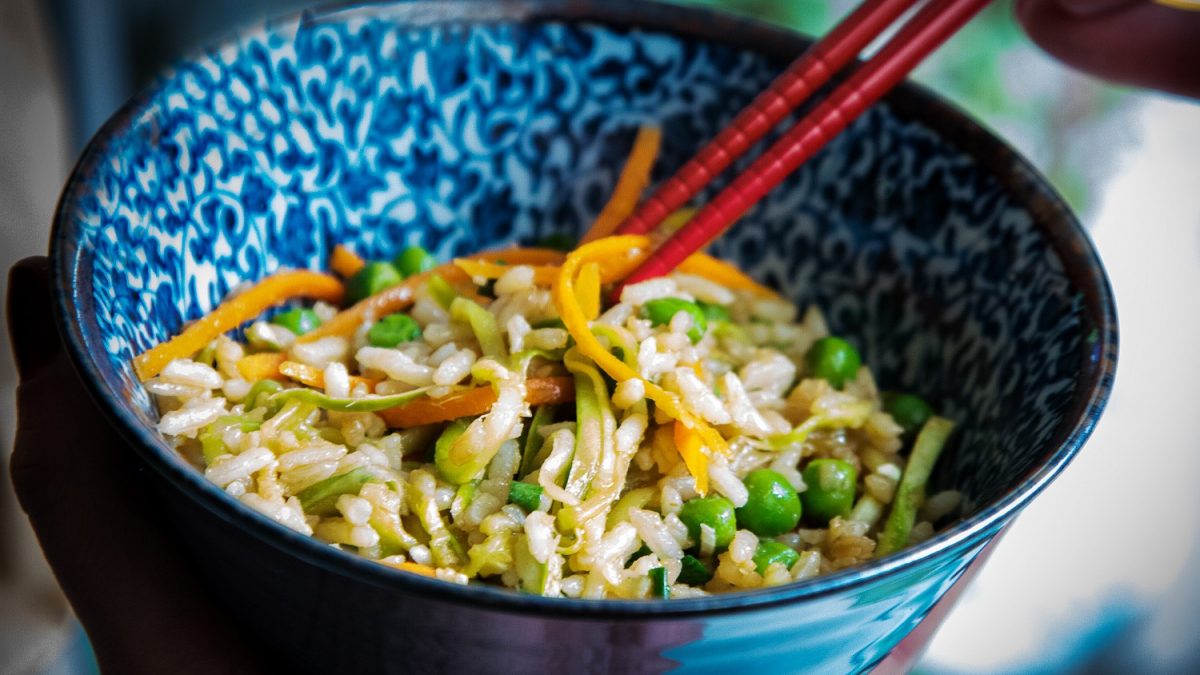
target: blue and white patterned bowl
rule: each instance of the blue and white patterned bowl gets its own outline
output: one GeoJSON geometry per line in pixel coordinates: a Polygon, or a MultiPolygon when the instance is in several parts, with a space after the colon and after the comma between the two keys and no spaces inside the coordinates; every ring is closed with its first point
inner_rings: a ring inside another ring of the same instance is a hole
{"type": "Polygon", "coordinates": [[[863,566],[780,588],[671,603],[551,600],[488,587],[458,587],[396,571],[333,550],[265,519],[206,482],[157,436],[153,409],[130,369],[130,358],[214,307],[233,285],[283,267],[321,268],[338,241],[378,259],[417,242],[446,257],[486,247],[529,242],[554,231],[580,232],[605,200],[637,126],[655,122],[666,131],[657,178],[671,172],[772,78],[806,43],[797,36],[723,16],[634,0],[542,2],[422,2],[364,6],[285,20],[239,36],[182,64],[119,114],[94,139],[73,174],[58,212],[53,245],[60,327],[91,390],[146,464],[168,512],[216,595],[236,607],[247,632],[304,670],[339,673],[472,668],[513,672],[577,670],[655,671],[677,664],[701,671],[751,665],[758,671],[858,671],[878,661],[915,625],[997,531],[1065,466],[1091,431],[1111,387],[1116,355],[1116,319],[1107,280],[1089,240],[1053,190],[1022,158],[955,110],[912,85],[898,89],[777,190],[714,248],[802,304],[819,303],[838,333],[851,337],[886,386],[920,392],[961,424],[962,433],[935,475],[936,487],[962,489],[971,504],[969,516],[920,546],[863,566]]]}

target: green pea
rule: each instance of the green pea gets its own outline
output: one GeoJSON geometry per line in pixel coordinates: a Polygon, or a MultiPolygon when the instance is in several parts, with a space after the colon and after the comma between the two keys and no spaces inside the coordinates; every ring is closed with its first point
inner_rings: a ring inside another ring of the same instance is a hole
{"type": "Polygon", "coordinates": [[[509,494],[508,498],[510,503],[514,504],[528,512],[533,512],[540,508],[543,490],[542,486],[519,481],[515,481],[510,484],[509,494]]]}
{"type": "Polygon", "coordinates": [[[694,586],[702,586],[708,582],[713,577],[713,571],[708,564],[689,554],[685,554],[681,561],[681,570],[677,580],[682,583],[694,586]]]}
{"type": "Polygon", "coordinates": [[[271,323],[284,327],[296,335],[302,335],[318,327],[321,323],[319,316],[310,308],[293,308],[277,315],[271,319],[271,323]]]}
{"type": "Polygon", "coordinates": [[[697,304],[706,318],[710,323],[721,322],[730,322],[732,319],[729,309],[721,305],[698,301],[697,304]]]}
{"type": "Polygon", "coordinates": [[[799,553],[787,545],[771,540],[764,540],[759,542],[754,555],[752,559],[759,574],[764,574],[772,563],[782,563],[788,570],[799,561],[799,553]]]}
{"type": "Polygon", "coordinates": [[[656,326],[669,324],[674,316],[681,311],[685,312],[692,318],[692,325],[687,334],[690,340],[695,344],[701,340],[707,329],[707,321],[704,313],[696,303],[679,298],[659,298],[645,303],[642,308],[642,317],[650,320],[652,324],[656,326]]]}
{"type": "Polygon", "coordinates": [[[409,246],[393,259],[393,265],[403,277],[408,277],[431,270],[437,266],[437,259],[425,249],[419,246],[409,246]]]}
{"type": "Polygon", "coordinates": [[[749,494],[746,504],[736,510],[737,523],[760,537],[776,536],[794,529],[798,524],[802,511],[801,502],[795,490],[783,475],[768,469],[761,469],[749,473],[743,481],[749,494]]]}
{"type": "Polygon", "coordinates": [[[394,347],[399,344],[414,341],[420,338],[422,333],[419,324],[410,316],[398,313],[389,315],[373,325],[368,331],[367,336],[369,344],[376,347],[394,347]]]}
{"type": "Polygon", "coordinates": [[[810,374],[827,380],[836,388],[841,388],[846,381],[855,378],[861,364],[861,358],[853,346],[841,338],[830,336],[816,341],[806,354],[806,361],[810,374]]]}
{"type": "Polygon", "coordinates": [[[563,233],[556,233],[543,237],[538,243],[539,247],[552,249],[567,252],[573,251],[577,244],[577,238],[563,233]]]}
{"type": "Polygon", "coordinates": [[[707,525],[713,529],[715,534],[715,551],[719,552],[727,548],[735,535],[737,527],[737,519],[733,504],[726,498],[716,495],[693,499],[683,505],[678,515],[680,520],[687,526],[690,538],[698,547],[701,540],[701,525],[707,525]]]}
{"type": "Polygon", "coordinates": [[[929,404],[919,397],[911,394],[901,393],[886,393],[883,397],[884,408],[903,429],[907,435],[914,435],[934,413],[929,404]]]}
{"type": "Polygon", "coordinates": [[[346,304],[353,304],[398,284],[404,280],[395,267],[387,263],[381,262],[373,262],[366,265],[346,282],[346,304]]]}
{"type": "Polygon", "coordinates": [[[837,459],[817,459],[810,462],[803,472],[803,478],[807,489],[800,495],[805,518],[824,527],[833,518],[837,516],[847,517],[853,507],[856,492],[857,474],[853,465],[845,461],[837,459]]]}

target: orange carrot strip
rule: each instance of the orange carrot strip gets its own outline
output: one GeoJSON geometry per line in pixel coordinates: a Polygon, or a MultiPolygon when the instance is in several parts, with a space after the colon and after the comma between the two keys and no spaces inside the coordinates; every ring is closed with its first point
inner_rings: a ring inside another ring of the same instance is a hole
{"type": "MultiPolygon", "coordinates": [[[[279,373],[288,378],[310,387],[324,390],[325,385],[324,374],[323,370],[298,362],[283,360],[278,367],[279,373]]],[[[373,391],[375,386],[380,380],[353,375],[349,377],[351,388],[359,384],[365,385],[369,392],[373,391]]]]}
{"type": "MultiPolygon", "coordinates": [[[[454,264],[472,277],[481,277],[485,279],[497,279],[513,268],[514,265],[502,264],[479,260],[463,259],[455,259],[454,264]]],[[[533,265],[534,277],[534,284],[541,286],[551,286],[558,273],[557,265],[533,265]]]]}
{"type": "Polygon", "coordinates": [[[248,355],[238,360],[236,366],[243,379],[251,383],[266,379],[283,379],[279,366],[286,360],[286,356],[281,353],[264,352],[257,354],[248,355]]]}
{"type": "MultiPolygon", "coordinates": [[[[588,263],[603,261],[604,265],[631,271],[648,253],[644,249],[648,241],[644,236],[625,235],[609,237],[586,244],[572,252],[563,264],[552,291],[554,302],[567,329],[576,342],[578,350],[619,383],[629,379],[642,379],[647,397],[654,401],[662,412],[698,433],[703,443],[712,452],[727,453],[728,445],[720,434],[684,406],[678,397],[640,376],[637,372],[607,351],[591,332],[585,313],[577,301],[575,288],[582,266],[588,263]],[[620,257],[635,249],[636,253],[627,259],[620,257]]],[[[694,476],[698,483],[702,477],[694,476]]]]}
{"type": "Polygon", "coordinates": [[[708,472],[708,458],[703,452],[703,442],[699,434],[677,420],[674,425],[674,436],[675,446],[686,465],[690,474],[694,477],[696,491],[702,496],[706,495],[709,481],[708,472]]]}
{"type": "Polygon", "coordinates": [[[600,265],[594,262],[590,262],[583,265],[577,278],[576,297],[587,321],[594,321],[600,314],[601,304],[600,294],[601,278],[600,265]]]}
{"type": "Polygon", "coordinates": [[[333,276],[309,271],[291,271],[277,273],[263,279],[248,290],[225,300],[217,308],[188,327],[177,336],[146,351],[135,358],[133,363],[136,374],[143,381],[155,376],[171,361],[192,356],[220,335],[256,317],[270,307],[297,297],[308,297],[336,304],[341,302],[344,291],[342,283],[333,276]]]}
{"type": "Polygon", "coordinates": [[[661,142],[661,130],[655,127],[641,127],[636,137],[633,147],[627,159],[611,196],[599,215],[580,241],[580,245],[608,236],[635,210],[645,187],[649,184],[651,171],[658,154],[661,142]]]}
{"type": "Polygon", "coordinates": [[[405,571],[432,578],[436,578],[436,570],[432,567],[414,562],[406,561],[397,563],[383,563],[400,570],[405,571]]]}
{"type": "MultiPolygon", "coordinates": [[[[458,392],[436,399],[418,399],[401,406],[381,411],[377,413],[391,428],[405,428],[447,421],[486,413],[496,401],[496,391],[489,385],[458,392]]],[[[568,403],[574,400],[573,377],[530,378],[526,382],[526,401],[531,405],[568,403]]]]}
{"type": "Polygon", "coordinates": [[[731,289],[738,290],[743,290],[764,298],[775,298],[779,297],[776,292],[758,283],[733,265],[703,253],[696,253],[684,260],[677,269],[681,272],[702,277],[731,289]]]}
{"type": "Polygon", "coordinates": [[[333,271],[343,278],[347,279],[353,276],[363,268],[367,264],[364,260],[344,245],[339,244],[334,247],[331,255],[330,266],[333,271]]]}

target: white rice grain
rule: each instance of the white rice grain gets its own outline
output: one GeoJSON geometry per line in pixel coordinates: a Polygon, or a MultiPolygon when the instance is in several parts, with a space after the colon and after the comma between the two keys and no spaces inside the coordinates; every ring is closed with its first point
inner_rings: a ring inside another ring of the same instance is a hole
{"type": "Polygon", "coordinates": [[[795,378],[796,372],[795,364],[785,356],[775,351],[764,350],[759,353],[758,357],[746,364],[740,369],[739,374],[742,384],[747,392],[757,391],[765,392],[774,397],[781,397],[788,389],[795,378]]]}
{"type": "Polygon", "coordinates": [[[238,455],[224,455],[216,459],[205,471],[205,476],[212,482],[223,487],[237,480],[249,478],[254,473],[272,464],[275,460],[275,456],[268,449],[259,447],[249,450],[238,455]]]}
{"type": "Polygon", "coordinates": [[[702,277],[688,274],[677,273],[671,276],[682,291],[705,303],[720,305],[729,305],[735,302],[736,298],[733,292],[721,285],[702,277]]]}
{"type": "Polygon", "coordinates": [[[723,395],[733,423],[742,433],[752,437],[761,438],[771,435],[774,431],[766,420],[752,404],[739,378],[733,372],[727,372],[721,380],[723,395]]]}
{"type": "Polygon", "coordinates": [[[434,384],[446,386],[456,384],[470,375],[471,369],[477,359],[476,353],[469,349],[461,349],[442,361],[433,373],[432,380],[434,384]]]}
{"type": "Polygon", "coordinates": [[[233,402],[240,402],[244,400],[252,387],[251,383],[241,378],[232,378],[224,381],[222,388],[225,398],[233,402]]]}
{"type": "Polygon", "coordinates": [[[712,424],[717,425],[728,424],[733,420],[721,401],[704,382],[703,383],[691,368],[676,368],[674,372],[674,380],[686,406],[712,424]]]}
{"type": "Polygon", "coordinates": [[[423,326],[428,326],[431,324],[446,324],[449,320],[449,315],[446,310],[429,297],[422,297],[417,299],[410,311],[410,316],[423,326]]]}
{"type": "Polygon", "coordinates": [[[547,563],[554,552],[557,545],[557,533],[554,526],[554,517],[542,511],[535,511],[526,517],[524,527],[530,552],[538,563],[547,563]]]}
{"type": "Polygon", "coordinates": [[[337,497],[336,507],[346,521],[354,525],[366,525],[370,517],[372,510],[372,504],[367,500],[361,497],[348,494],[343,494],[337,497]]]}
{"type": "Polygon", "coordinates": [[[497,295],[507,295],[532,289],[534,285],[534,269],[527,265],[517,265],[506,271],[497,279],[494,288],[497,295]]]}
{"type": "Polygon", "coordinates": [[[739,508],[745,505],[748,500],[748,490],[740,479],[735,475],[726,462],[724,457],[718,456],[711,459],[709,465],[709,479],[714,489],[728,499],[734,506],[739,508]]]}
{"type": "Polygon", "coordinates": [[[349,352],[350,345],[348,341],[341,337],[331,336],[308,342],[296,343],[291,348],[289,353],[296,360],[316,368],[324,368],[332,362],[344,360],[349,352]]]}
{"type": "Polygon", "coordinates": [[[427,386],[433,383],[433,376],[434,370],[428,366],[416,363],[408,356],[399,350],[368,346],[360,349],[355,357],[361,368],[380,371],[386,374],[390,378],[417,387],[427,386]]]}
{"type": "Polygon", "coordinates": [[[350,382],[348,370],[344,364],[335,361],[329,364],[324,370],[324,375],[325,393],[329,396],[336,398],[347,398],[350,394],[350,382]]]}
{"type": "Polygon", "coordinates": [[[176,359],[167,364],[159,375],[161,381],[208,390],[220,388],[224,381],[220,374],[210,366],[187,359],[176,359]]]}
{"type": "Polygon", "coordinates": [[[518,314],[511,317],[505,324],[505,329],[508,335],[510,353],[517,353],[523,351],[525,347],[525,338],[532,329],[524,316],[518,314]]]}
{"type": "Polygon", "coordinates": [[[652,300],[668,297],[678,297],[691,300],[690,296],[686,297],[680,291],[674,279],[667,277],[661,277],[625,286],[621,292],[620,302],[636,306],[640,306],[652,300]]]}
{"type": "Polygon", "coordinates": [[[683,557],[683,551],[679,543],[672,535],[665,525],[660,515],[652,511],[636,508],[631,508],[628,513],[629,522],[634,526],[643,542],[661,559],[678,559],[683,557]]]}
{"type": "Polygon", "coordinates": [[[615,388],[612,398],[612,403],[619,409],[625,410],[646,398],[644,381],[636,378],[621,381],[615,388]]]}
{"type": "Polygon", "coordinates": [[[165,381],[159,378],[153,378],[146,381],[143,385],[148,392],[156,396],[177,398],[182,400],[199,397],[205,395],[209,390],[204,388],[185,385],[173,382],[165,381]]]}
{"type": "Polygon", "coordinates": [[[196,398],[187,400],[181,408],[164,414],[158,424],[159,431],[166,435],[192,437],[202,428],[210,424],[226,413],[225,399],[218,397],[216,398],[196,398]]]}

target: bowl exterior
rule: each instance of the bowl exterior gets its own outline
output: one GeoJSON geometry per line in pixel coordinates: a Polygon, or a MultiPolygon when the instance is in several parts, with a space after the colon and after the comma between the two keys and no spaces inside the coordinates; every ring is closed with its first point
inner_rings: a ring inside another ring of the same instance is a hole
{"type": "Polygon", "coordinates": [[[236,285],[286,267],[322,268],[333,245],[346,242],[369,258],[388,258],[403,246],[420,243],[445,258],[486,247],[533,242],[554,231],[580,232],[600,209],[639,124],[659,124],[665,133],[656,179],[663,178],[736,113],[806,43],[797,36],[703,12],[631,0],[583,2],[419,2],[367,6],[271,23],[188,60],[108,124],[81,159],[60,205],[53,246],[60,328],[94,397],[151,469],[148,475],[215,595],[235,610],[248,632],[307,672],[586,670],[599,671],[717,670],[743,664],[768,672],[855,672],[877,662],[910,630],[1003,525],[1062,469],[1083,443],[1104,405],[1115,365],[1116,323],[1107,281],[1086,236],[1046,182],[1000,142],[937,99],[908,86],[875,107],[746,216],[714,249],[802,304],[822,306],[835,330],[858,344],[883,384],[922,392],[964,429],[935,474],[935,488],[957,488],[967,495],[967,515],[920,546],[865,565],[787,586],[728,596],[661,602],[550,600],[484,587],[463,588],[406,574],[331,549],[272,522],[210,485],[157,435],[155,407],[130,371],[130,358],[214,307],[236,285]]]}

